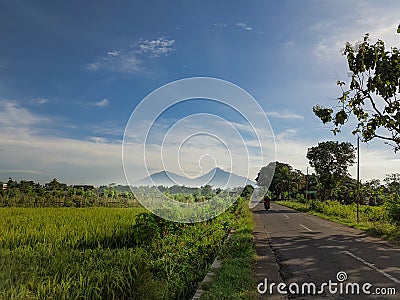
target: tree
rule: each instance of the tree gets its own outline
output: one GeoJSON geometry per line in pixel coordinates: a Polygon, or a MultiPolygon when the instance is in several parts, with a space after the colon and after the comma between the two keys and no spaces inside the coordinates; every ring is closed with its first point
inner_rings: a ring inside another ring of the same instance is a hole
{"type": "Polygon", "coordinates": [[[312,147],[308,149],[306,157],[309,159],[311,165],[319,177],[319,180],[323,187],[322,196],[324,200],[331,196],[332,191],[343,178],[348,175],[348,166],[354,164],[355,158],[355,150],[351,143],[345,142],[340,143],[333,141],[319,142],[318,146],[312,147]]]}
{"type": "MultiPolygon", "coordinates": [[[[400,103],[399,99],[400,89],[400,53],[398,48],[394,47],[389,50],[385,49],[385,45],[383,41],[379,40],[374,44],[370,43],[369,35],[366,34],[362,42],[353,45],[346,43],[343,55],[346,56],[351,78],[349,87],[346,89],[346,83],[342,81],[337,81],[337,85],[341,87],[341,95],[337,100],[338,105],[333,108],[325,108],[318,105],[313,107],[313,112],[320,118],[323,123],[334,123],[333,134],[340,132],[341,128],[349,119],[352,115],[356,117],[358,123],[353,131],[353,134],[361,135],[362,141],[367,142],[375,138],[382,139],[393,146],[395,153],[400,149],[400,103]]],[[[400,24],[396,32],[400,33],[400,24]]]]}
{"type": "Polygon", "coordinates": [[[211,185],[208,184],[201,187],[201,195],[204,196],[211,196],[213,194],[213,190],[211,185]]]}
{"type": "Polygon", "coordinates": [[[56,191],[67,190],[68,188],[68,186],[64,183],[59,183],[55,177],[54,179],[47,183],[45,183],[45,189],[49,191],[56,191]]]}
{"type": "Polygon", "coordinates": [[[10,176],[9,179],[7,183],[7,187],[8,189],[19,188],[19,185],[17,181],[14,181],[10,176]]]}
{"type": "Polygon", "coordinates": [[[396,193],[400,195],[400,173],[396,173],[392,174],[386,174],[384,181],[386,184],[386,188],[388,189],[389,193],[396,193]]]}
{"type": "Polygon", "coordinates": [[[257,185],[262,186],[267,186],[270,181],[269,190],[272,195],[272,199],[278,199],[283,198],[283,192],[288,191],[288,187],[290,179],[289,175],[292,169],[290,165],[276,161],[278,162],[272,162],[265,166],[261,168],[258,174],[256,179],[257,185]],[[272,181],[269,180],[272,175],[272,181]]]}
{"type": "Polygon", "coordinates": [[[257,185],[262,186],[266,186],[269,182],[269,178],[273,173],[273,177],[268,190],[272,193],[272,199],[280,199],[284,198],[284,194],[288,198],[292,192],[295,194],[304,189],[305,183],[305,175],[298,170],[294,170],[293,167],[288,164],[276,161],[270,163],[266,166],[261,168],[256,179],[257,185]]]}
{"type": "Polygon", "coordinates": [[[306,183],[306,175],[301,172],[300,170],[295,169],[290,173],[290,177],[291,191],[294,195],[294,197],[297,197],[297,194],[300,193],[304,194],[305,193],[306,183]]]}
{"type": "Polygon", "coordinates": [[[357,192],[357,188],[358,184],[356,180],[346,175],[340,179],[340,184],[336,184],[332,191],[332,195],[334,199],[339,201],[342,203],[348,204],[352,203],[356,200],[357,192]]]}
{"type": "Polygon", "coordinates": [[[250,198],[254,190],[254,187],[253,186],[248,184],[249,185],[246,185],[244,189],[242,191],[240,195],[242,197],[247,199],[251,199],[250,198]]]}
{"type": "Polygon", "coordinates": [[[270,185],[272,178],[270,178],[274,176],[275,168],[275,166],[276,162],[270,162],[268,165],[261,168],[256,178],[255,179],[257,183],[258,186],[266,186],[270,185]]]}
{"type": "Polygon", "coordinates": [[[383,197],[384,187],[381,183],[379,179],[372,179],[367,181],[362,185],[361,190],[362,199],[364,199],[368,200],[368,204],[371,205],[379,205],[383,203],[383,197]]]}

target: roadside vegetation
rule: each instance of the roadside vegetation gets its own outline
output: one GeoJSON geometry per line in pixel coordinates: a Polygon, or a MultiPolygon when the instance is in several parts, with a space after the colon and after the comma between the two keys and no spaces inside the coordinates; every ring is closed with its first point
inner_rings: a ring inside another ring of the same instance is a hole
{"type": "Polygon", "coordinates": [[[234,212],[230,211],[210,221],[193,224],[180,224],[166,221],[146,212],[140,208],[1,208],[0,235],[0,299],[68,299],[73,298],[100,299],[185,299],[195,292],[197,284],[203,277],[222,245],[234,218],[234,212]]]}
{"type": "MultiPolygon", "coordinates": [[[[243,249],[236,250],[237,255],[241,255],[242,260],[237,267],[247,271],[246,280],[251,273],[252,255],[247,256],[252,246],[250,215],[247,199],[241,197],[224,213],[213,219],[198,223],[185,224],[168,221],[147,212],[136,200],[131,192],[114,185],[95,189],[87,186],[77,188],[65,185],[55,180],[43,186],[29,182],[17,182],[10,180],[6,190],[0,192],[0,292],[0,299],[187,299],[191,297],[221,249],[231,228],[236,228],[237,235],[232,236],[233,246],[240,242],[247,241],[243,249]]],[[[178,194],[171,194],[170,188],[165,188],[164,193],[179,201],[188,202],[202,201],[221,191],[206,187],[195,191],[180,189],[178,194]]],[[[240,292],[246,293],[247,284],[240,292]]]]}
{"type": "Polygon", "coordinates": [[[216,275],[210,285],[202,288],[207,290],[200,299],[257,299],[256,284],[253,267],[256,259],[256,256],[253,239],[253,215],[248,205],[248,201],[242,201],[239,206],[235,214],[237,217],[234,223],[230,239],[225,243],[219,256],[221,263],[221,267],[216,270],[216,275]]]}
{"type": "MultiPolygon", "coordinates": [[[[375,179],[359,183],[348,174],[347,167],[354,162],[354,156],[347,154],[348,160],[342,160],[342,165],[338,166],[341,160],[339,156],[336,143],[321,143],[317,146],[309,149],[307,157],[317,173],[305,174],[285,163],[279,162],[272,163],[261,169],[257,179],[261,186],[270,167],[275,166],[275,172],[269,189],[269,193],[272,199],[283,205],[356,228],[365,230],[372,235],[394,241],[400,241],[400,174],[387,174],[383,181],[375,179]],[[359,222],[357,222],[357,202],[359,206],[359,222]]],[[[351,146],[347,145],[347,150],[353,151],[351,146]]]]}
{"type": "Polygon", "coordinates": [[[400,242],[400,233],[399,224],[395,222],[389,217],[387,209],[385,206],[381,206],[359,205],[359,222],[357,222],[356,209],[356,204],[343,204],[337,201],[311,201],[307,203],[301,202],[294,200],[284,200],[282,201],[277,201],[276,203],[304,212],[329,220],[355,228],[363,230],[374,236],[383,238],[392,241],[400,242]]]}

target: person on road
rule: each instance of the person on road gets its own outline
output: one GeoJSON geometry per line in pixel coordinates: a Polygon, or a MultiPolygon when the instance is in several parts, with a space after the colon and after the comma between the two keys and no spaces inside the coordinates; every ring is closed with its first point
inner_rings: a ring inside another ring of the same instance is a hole
{"type": "Polygon", "coordinates": [[[268,195],[266,193],[263,199],[264,203],[264,206],[267,211],[270,207],[270,199],[268,195]]]}

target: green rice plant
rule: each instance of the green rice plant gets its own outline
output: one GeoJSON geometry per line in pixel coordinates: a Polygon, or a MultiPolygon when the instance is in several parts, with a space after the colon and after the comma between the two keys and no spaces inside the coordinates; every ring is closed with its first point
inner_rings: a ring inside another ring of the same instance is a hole
{"type": "Polygon", "coordinates": [[[192,224],[183,224],[175,223],[158,218],[141,208],[108,208],[104,207],[70,208],[13,208],[0,208],[0,299],[185,299],[190,297],[220,249],[232,223],[235,212],[229,211],[209,221],[192,224]],[[142,229],[150,224],[146,230],[142,229]]]}

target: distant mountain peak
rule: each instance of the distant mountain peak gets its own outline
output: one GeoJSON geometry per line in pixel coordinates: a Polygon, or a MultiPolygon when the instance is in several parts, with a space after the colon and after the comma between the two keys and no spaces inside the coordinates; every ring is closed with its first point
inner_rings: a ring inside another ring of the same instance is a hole
{"type": "Polygon", "coordinates": [[[232,173],[226,171],[219,167],[215,167],[209,171],[205,174],[194,178],[190,178],[183,176],[179,175],[175,173],[164,170],[159,172],[154,173],[147,177],[132,184],[134,186],[141,186],[150,185],[148,186],[159,185],[169,186],[176,185],[182,185],[190,187],[198,187],[206,185],[212,185],[213,187],[228,188],[244,186],[247,184],[255,184],[255,182],[245,177],[232,173]]]}

